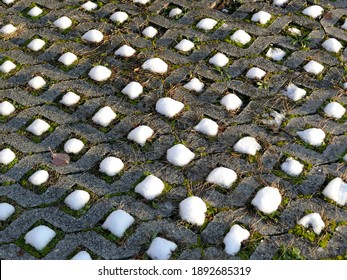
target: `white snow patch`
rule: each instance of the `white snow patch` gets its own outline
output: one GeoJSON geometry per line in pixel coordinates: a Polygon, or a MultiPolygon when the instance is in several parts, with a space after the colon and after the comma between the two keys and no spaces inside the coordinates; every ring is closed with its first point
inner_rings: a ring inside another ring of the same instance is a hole
{"type": "Polygon", "coordinates": [[[195,154],[182,144],[176,144],[176,145],[167,150],[167,160],[174,165],[179,166],[185,166],[195,158],[195,154]]]}
{"type": "Polygon", "coordinates": [[[28,131],[37,136],[39,136],[43,134],[44,133],[49,130],[50,126],[47,122],[41,119],[36,119],[25,129],[28,131]]]}
{"type": "Polygon", "coordinates": [[[287,29],[290,34],[291,32],[291,35],[300,36],[301,36],[302,33],[301,32],[298,28],[292,27],[291,27],[287,29]]]}
{"type": "Polygon", "coordinates": [[[103,35],[99,30],[93,29],[88,31],[82,36],[82,40],[83,39],[90,42],[94,43],[98,43],[102,41],[103,39],[103,35]]]}
{"type": "Polygon", "coordinates": [[[166,260],[170,259],[171,255],[171,253],[177,249],[177,245],[173,242],[160,237],[155,237],[157,238],[154,238],[150,245],[149,249],[146,252],[149,257],[153,260],[166,260]]]}
{"type": "Polygon", "coordinates": [[[127,45],[124,45],[115,51],[115,55],[121,56],[124,57],[130,57],[135,54],[136,50],[131,47],[127,45]]]}
{"type": "Polygon", "coordinates": [[[58,61],[62,63],[67,66],[69,66],[73,64],[77,59],[77,56],[74,54],[70,52],[66,52],[68,53],[65,53],[59,57],[58,61]]]}
{"type": "Polygon", "coordinates": [[[137,143],[142,146],[144,146],[147,140],[148,139],[153,136],[154,132],[150,127],[145,125],[142,125],[137,127],[130,132],[127,137],[128,139],[133,141],[137,143]]]}
{"type": "Polygon", "coordinates": [[[91,11],[97,8],[99,6],[95,3],[90,1],[88,1],[80,6],[82,7],[82,8],[87,11],[91,11]]]}
{"type": "Polygon", "coordinates": [[[182,14],[183,11],[179,8],[176,7],[176,8],[171,9],[168,16],[171,18],[175,17],[181,14],[182,14]]]}
{"type": "Polygon", "coordinates": [[[6,61],[2,63],[0,67],[0,71],[4,73],[8,73],[12,70],[16,68],[16,66],[12,61],[8,60],[6,60],[6,61]]]}
{"type": "Polygon", "coordinates": [[[261,69],[257,67],[252,67],[251,70],[250,68],[246,74],[246,77],[250,79],[262,79],[266,74],[266,72],[261,69]]]}
{"type": "Polygon", "coordinates": [[[143,88],[141,84],[137,82],[133,81],[127,85],[127,86],[123,88],[122,93],[127,95],[130,99],[135,99],[140,96],[143,92],[143,88]]]}
{"type": "Polygon", "coordinates": [[[247,240],[250,236],[250,235],[249,231],[245,229],[238,225],[233,225],[228,233],[225,237],[223,241],[225,245],[225,252],[230,255],[234,256],[236,254],[240,251],[242,241],[247,240]]]}
{"type": "Polygon", "coordinates": [[[37,76],[35,77],[30,80],[29,79],[28,85],[32,87],[34,89],[39,89],[45,86],[46,85],[46,81],[40,76],[37,76]]]}
{"type": "Polygon", "coordinates": [[[40,15],[41,13],[42,15],[43,10],[40,8],[36,6],[32,8],[28,11],[28,15],[32,17],[36,17],[40,15]]]}
{"type": "Polygon", "coordinates": [[[26,244],[30,244],[32,246],[37,250],[41,250],[45,248],[51,241],[56,235],[55,231],[44,225],[41,225],[34,228],[27,233],[24,238],[26,244]]]}
{"type": "Polygon", "coordinates": [[[169,97],[163,97],[158,100],[156,104],[156,111],[161,114],[167,117],[171,118],[175,116],[177,114],[184,108],[184,104],[169,97]]]}
{"type": "Polygon", "coordinates": [[[85,205],[89,201],[90,197],[89,193],[83,190],[75,190],[65,198],[64,203],[69,206],[72,210],[77,210],[75,211],[82,209],[85,205]]]}
{"type": "Polygon", "coordinates": [[[215,26],[217,23],[217,21],[213,19],[209,18],[205,18],[201,20],[200,20],[196,26],[198,28],[205,30],[212,30],[215,26]]]}
{"type": "Polygon", "coordinates": [[[28,180],[31,184],[35,185],[39,185],[43,184],[48,181],[49,177],[49,173],[45,170],[38,170],[29,177],[28,180]]]}
{"type": "Polygon", "coordinates": [[[313,6],[310,6],[304,9],[302,13],[313,18],[317,18],[318,16],[322,15],[322,14],[324,10],[321,6],[315,5],[311,5],[313,6]]]}
{"type": "Polygon", "coordinates": [[[258,191],[256,195],[251,202],[257,209],[266,214],[269,214],[275,212],[278,208],[281,202],[282,198],[280,193],[278,189],[274,187],[267,186],[258,191]]]}
{"type": "Polygon", "coordinates": [[[3,3],[7,5],[12,3],[16,1],[14,0],[2,0],[3,3]]]}
{"type": "Polygon", "coordinates": [[[310,72],[308,73],[312,73],[316,75],[322,72],[324,68],[324,66],[317,62],[312,60],[313,61],[311,61],[304,66],[305,71],[310,72]]]}
{"type": "Polygon", "coordinates": [[[290,157],[286,159],[286,161],[281,164],[281,169],[286,173],[291,176],[299,176],[303,170],[304,166],[303,164],[296,160],[291,157],[290,157]]]}
{"type": "Polygon", "coordinates": [[[0,33],[7,35],[8,35],[15,32],[16,30],[17,32],[17,27],[16,27],[11,24],[7,24],[5,25],[0,29],[0,33]]]}
{"type": "Polygon", "coordinates": [[[343,47],[341,43],[337,40],[334,38],[330,38],[326,40],[322,45],[326,50],[331,52],[338,53],[343,47]]]}
{"type": "Polygon", "coordinates": [[[135,187],[135,192],[140,194],[145,198],[149,200],[152,200],[161,194],[164,188],[164,184],[162,180],[161,180],[157,177],[153,175],[149,175],[140,183],[135,187]]]}
{"type": "Polygon", "coordinates": [[[0,221],[4,221],[8,219],[15,211],[15,207],[8,203],[0,203],[0,221]]]}
{"type": "Polygon", "coordinates": [[[84,147],[84,143],[81,140],[74,138],[70,139],[64,144],[64,151],[67,153],[71,153],[76,154],[80,152],[84,147]]]}
{"type": "Polygon", "coordinates": [[[152,26],[149,26],[143,30],[142,33],[145,37],[152,38],[156,36],[158,32],[157,29],[152,26]]]}
{"type": "Polygon", "coordinates": [[[301,220],[297,223],[307,228],[310,226],[312,226],[312,228],[315,233],[315,234],[319,235],[324,228],[325,226],[325,224],[321,217],[318,213],[311,213],[300,219],[301,220]]]}
{"type": "Polygon", "coordinates": [[[93,116],[92,121],[95,123],[100,125],[104,127],[108,126],[116,117],[116,113],[108,106],[106,106],[102,108],[93,116]]]}
{"type": "Polygon", "coordinates": [[[36,38],[32,40],[27,46],[27,47],[33,51],[38,51],[42,49],[45,44],[45,41],[39,38],[36,38]]]}
{"type": "Polygon", "coordinates": [[[189,51],[195,47],[194,43],[189,40],[185,39],[181,40],[175,47],[176,49],[184,52],[188,52],[189,51]]]}
{"type": "Polygon", "coordinates": [[[347,30],[347,19],[345,19],[345,21],[343,25],[342,24],[341,28],[347,30]]]}
{"type": "Polygon", "coordinates": [[[85,251],[81,251],[75,255],[71,260],[92,260],[92,259],[89,253],[85,251]]]}
{"type": "Polygon", "coordinates": [[[318,146],[322,145],[323,142],[325,137],[326,136],[324,131],[320,129],[316,128],[312,128],[302,131],[297,131],[297,135],[304,141],[309,144],[313,146],[318,146]]]}
{"type": "Polygon", "coordinates": [[[151,1],[149,0],[133,0],[134,3],[145,4],[149,3],[151,1]]]}
{"type": "Polygon", "coordinates": [[[233,35],[229,38],[232,40],[243,45],[247,44],[248,43],[251,41],[251,37],[248,33],[243,30],[240,29],[233,33],[233,35]]]}
{"type": "Polygon", "coordinates": [[[325,106],[324,111],[328,116],[338,119],[342,118],[346,112],[346,110],[340,103],[336,102],[331,102],[325,106]]]}
{"type": "Polygon", "coordinates": [[[147,60],[142,64],[142,68],[146,70],[148,70],[152,72],[162,74],[167,72],[168,68],[168,66],[162,59],[158,58],[152,58],[147,60]]]}
{"type": "Polygon", "coordinates": [[[306,90],[303,89],[298,87],[294,84],[293,83],[289,83],[285,91],[284,90],[284,95],[288,97],[294,101],[297,101],[304,97],[306,94],[306,90]]]}
{"type": "Polygon", "coordinates": [[[102,160],[99,166],[99,171],[106,174],[108,176],[114,176],[118,174],[124,167],[124,164],[121,159],[117,158],[118,157],[109,156],[102,160]]]}
{"type": "Polygon", "coordinates": [[[209,59],[209,63],[219,67],[223,67],[228,64],[229,60],[225,55],[221,53],[218,53],[216,54],[212,57],[209,59]]]}
{"type": "Polygon", "coordinates": [[[210,173],[207,178],[206,181],[211,183],[216,184],[221,187],[227,189],[231,187],[233,183],[237,180],[237,175],[234,170],[228,168],[222,167],[217,167],[211,172],[210,173]]]}
{"type": "Polygon", "coordinates": [[[226,95],[220,100],[221,105],[225,106],[227,110],[235,110],[240,109],[243,103],[241,99],[236,95],[232,93],[226,95]]]}
{"type": "Polygon", "coordinates": [[[120,23],[120,24],[126,21],[129,17],[127,13],[122,11],[117,11],[111,15],[110,20],[112,20],[112,21],[120,23]]]}
{"type": "Polygon", "coordinates": [[[181,219],[182,219],[192,224],[194,224],[200,226],[204,224],[205,218],[205,213],[207,209],[205,202],[200,198],[195,196],[192,196],[187,198],[180,202],[179,207],[179,212],[181,219]]]}
{"type": "Polygon", "coordinates": [[[343,88],[346,89],[347,89],[347,83],[346,81],[343,85],[343,88]]]}
{"type": "Polygon", "coordinates": [[[63,30],[68,28],[72,25],[72,21],[69,17],[65,16],[63,16],[59,18],[52,23],[58,28],[63,29],[63,30]]]}
{"type": "Polygon", "coordinates": [[[251,20],[254,22],[259,22],[261,24],[266,24],[271,18],[271,14],[267,13],[269,12],[262,11],[260,11],[256,13],[252,16],[251,20]]]}
{"type": "Polygon", "coordinates": [[[206,118],[203,118],[195,127],[194,125],[194,130],[195,130],[209,136],[216,136],[218,132],[218,124],[214,121],[210,119],[206,118]]]}
{"type": "Polygon", "coordinates": [[[191,79],[188,83],[184,85],[184,89],[185,88],[191,91],[200,92],[202,91],[204,87],[204,83],[202,82],[197,78],[192,78],[194,79],[191,79]]]}
{"type": "Polygon", "coordinates": [[[259,151],[261,148],[261,147],[254,137],[247,136],[242,138],[241,138],[233,147],[236,152],[252,155],[254,156],[258,150],[259,151]]]}
{"type": "Polygon", "coordinates": [[[8,148],[6,148],[0,151],[0,164],[7,165],[12,162],[15,158],[16,157],[14,152],[10,149],[8,148]]]}
{"type": "MultiPolygon", "coordinates": [[[[347,203],[347,183],[346,183],[340,178],[336,178],[332,180],[328,184],[323,191],[323,195],[333,200],[338,204],[342,206],[346,205],[347,203]]],[[[346,158],[347,156],[346,154],[344,158],[346,158]]]]}
{"type": "Polygon", "coordinates": [[[344,161],[347,162],[347,154],[345,154],[343,158],[344,161]]]}
{"type": "Polygon", "coordinates": [[[15,111],[15,107],[9,102],[8,101],[4,101],[0,103],[0,115],[5,116],[7,116],[11,114],[15,111]]]}
{"type": "Polygon", "coordinates": [[[120,238],[121,238],[127,229],[134,223],[135,219],[129,214],[126,211],[122,210],[115,210],[109,215],[101,227],[108,230],[115,235],[120,238]]]}
{"type": "Polygon", "coordinates": [[[104,66],[99,65],[94,67],[89,71],[89,73],[88,74],[90,78],[98,82],[107,80],[111,75],[113,73],[108,68],[104,66]]]}
{"type": "Polygon", "coordinates": [[[81,97],[75,93],[73,92],[67,92],[62,98],[59,102],[67,106],[72,106],[78,103],[81,97]]]}
{"type": "Polygon", "coordinates": [[[287,0],[274,0],[273,3],[275,6],[279,6],[280,7],[287,3],[289,1],[287,0]]]}
{"type": "Polygon", "coordinates": [[[268,52],[267,50],[266,56],[276,61],[280,61],[281,60],[285,57],[286,53],[286,52],[279,48],[269,48],[268,52]]]}

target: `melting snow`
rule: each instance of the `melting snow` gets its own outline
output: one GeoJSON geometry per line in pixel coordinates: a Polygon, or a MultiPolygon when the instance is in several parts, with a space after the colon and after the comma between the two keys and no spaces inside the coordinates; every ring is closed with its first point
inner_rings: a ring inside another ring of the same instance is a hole
{"type": "Polygon", "coordinates": [[[194,43],[189,40],[185,39],[182,40],[174,47],[178,50],[185,52],[187,52],[194,48],[194,43]]]}
{"type": "Polygon", "coordinates": [[[92,259],[89,253],[85,251],[81,251],[75,255],[72,259],[73,260],[92,260],[92,259]]]}
{"type": "Polygon", "coordinates": [[[154,238],[150,245],[150,246],[146,253],[153,260],[166,260],[170,259],[171,255],[172,252],[176,250],[177,246],[175,243],[160,237],[155,237],[157,238],[154,238]]]}
{"type": "Polygon", "coordinates": [[[303,164],[302,164],[298,161],[290,157],[286,159],[286,161],[281,164],[281,169],[286,173],[291,176],[299,176],[303,170],[304,166],[303,164]]]}
{"type": "Polygon", "coordinates": [[[250,42],[251,41],[251,37],[248,33],[243,30],[238,30],[229,38],[232,40],[243,45],[244,45],[250,42]]]}
{"type": "Polygon", "coordinates": [[[204,202],[201,198],[195,196],[191,196],[183,200],[179,205],[179,213],[181,218],[186,221],[192,224],[194,224],[200,226],[204,224],[205,218],[205,213],[207,210],[206,204],[204,202]]]}
{"type": "Polygon", "coordinates": [[[45,44],[45,41],[41,39],[37,38],[34,39],[26,46],[33,51],[38,51],[42,49],[45,44]]]}
{"type": "Polygon", "coordinates": [[[15,111],[15,107],[9,102],[5,100],[6,101],[1,102],[0,105],[0,115],[5,116],[7,116],[11,114],[15,111]]]}
{"type": "Polygon", "coordinates": [[[49,177],[49,173],[45,170],[38,170],[29,177],[28,180],[31,184],[35,185],[39,185],[43,184],[48,181],[49,177]]]}
{"type": "Polygon", "coordinates": [[[67,66],[69,66],[73,64],[77,59],[77,56],[74,54],[70,52],[66,52],[68,53],[65,53],[61,56],[59,57],[58,61],[62,63],[67,66]]]}
{"type": "Polygon", "coordinates": [[[164,188],[164,183],[157,177],[153,175],[149,175],[140,183],[135,187],[135,192],[140,194],[145,198],[149,200],[152,200],[161,194],[164,188]]]}
{"type": "Polygon", "coordinates": [[[325,224],[321,217],[318,213],[310,213],[302,218],[298,223],[306,228],[307,228],[310,226],[312,226],[313,230],[315,233],[315,234],[319,235],[324,228],[325,226],[325,224]]]}
{"type": "Polygon", "coordinates": [[[140,96],[143,92],[143,88],[141,84],[137,82],[132,81],[121,91],[122,93],[127,95],[130,99],[135,99],[140,96]]]}
{"type": "Polygon", "coordinates": [[[148,70],[152,72],[162,74],[167,72],[168,68],[168,66],[162,59],[158,58],[151,58],[153,59],[149,59],[142,64],[142,68],[146,70],[148,70]]]}
{"type": "Polygon", "coordinates": [[[11,24],[7,24],[5,25],[0,29],[0,33],[7,35],[8,35],[15,32],[16,30],[17,32],[17,27],[16,27],[11,24]]]}
{"type": "Polygon", "coordinates": [[[242,138],[234,145],[234,150],[237,152],[252,155],[254,156],[258,150],[259,151],[261,148],[261,147],[255,138],[247,136],[242,138]]]}
{"type": "Polygon", "coordinates": [[[156,104],[156,111],[161,114],[167,117],[171,118],[175,116],[177,114],[184,108],[184,104],[169,97],[163,97],[158,100],[156,104]]]}
{"type": "Polygon", "coordinates": [[[35,77],[30,80],[29,79],[28,85],[32,87],[32,88],[36,90],[37,89],[39,89],[45,86],[46,84],[46,82],[41,76],[37,76],[35,77]]]}
{"type": "Polygon", "coordinates": [[[99,6],[95,3],[90,1],[88,1],[80,6],[82,7],[82,8],[87,11],[91,11],[97,8],[99,6]]]}
{"type": "Polygon", "coordinates": [[[218,53],[216,54],[212,57],[209,59],[209,63],[214,65],[218,67],[223,67],[227,65],[229,61],[229,60],[225,55],[221,53],[218,53]]]}
{"type": "Polygon", "coordinates": [[[256,195],[251,202],[257,209],[266,214],[269,214],[275,212],[278,208],[281,202],[282,198],[280,193],[278,189],[273,187],[267,186],[258,191],[256,195]]]}
{"type": "Polygon", "coordinates": [[[90,78],[98,82],[107,80],[111,75],[113,73],[108,68],[104,66],[99,65],[94,67],[89,71],[89,73],[88,74],[90,78]]]}
{"type": "Polygon", "coordinates": [[[326,40],[322,45],[326,50],[331,52],[338,53],[343,47],[341,43],[337,40],[334,38],[330,38],[326,40]]]}
{"type": "Polygon", "coordinates": [[[322,72],[324,68],[324,66],[317,62],[312,60],[313,61],[311,61],[304,66],[305,71],[310,72],[308,73],[312,73],[316,75],[322,72]]]}
{"type": "Polygon", "coordinates": [[[250,68],[246,74],[246,77],[250,79],[262,79],[266,74],[266,72],[261,69],[257,67],[252,67],[251,70],[250,68]]]}
{"type": "Polygon", "coordinates": [[[167,150],[167,160],[174,165],[179,166],[185,166],[195,158],[195,154],[182,144],[176,144],[176,145],[167,150]]]}
{"type": "Polygon", "coordinates": [[[108,176],[114,176],[120,172],[124,167],[124,163],[119,158],[111,156],[109,156],[102,160],[99,166],[99,171],[106,174],[108,176]]]}
{"type": "Polygon", "coordinates": [[[175,17],[181,14],[182,14],[183,11],[179,8],[176,7],[176,8],[171,9],[168,16],[171,18],[175,17]]]}
{"type": "Polygon", "coordinates": [[[123,45],[123,46],[119,48],[119,49],[115,51],[115,55],[121,56],[124,57],[130,57],[135,54],[136,50],[131,47],[127,45],[123,45]]]}
{"type": "Polygon", "coordinates": [[[256,13],[252,16],[251,20],[254,22],[259,22],[261,24],[266,24],[271,18],[271,14],[268,13],[264,11],[260,11],[256,13]]]}
{"type": "Polygon", "coordinates": [[[135,219],[129,214],[123,210],[115,210],[109,215],[101,227],[108,230],[116,236],[120,238],[124,235],[125,231],[134,223],[135,219]]]}
{"type": "Polygon", "coordinates": [[[286,91],[284,91],[284,95],[285,95],[294,101],[297,101],[304,97],[306,94],[306,90],[303,89],[298,87],[294,84],[293,83],[289,83],[286,89],[286,91]]]}
{"type": "Polygon", "coordinates": [[[237,180],[237,174],[231,169],[223,167],[217,167],[209,174],[206,180],[208,182],[219,185],[221,187],[227,189],[231,187],[233,183],[237,180]]]}
{"type": "Polygon", "coordinates": [[[338,204],[343,206],[347,204],[347,183],[346,183],[340,178],[336,178],[332,180],[328,184],[323,191],[323,195],[333,200],[338,204]]]}
{"type": "Polygon", "coordinates": [[[67,92],[62,98],[59,102],[67,106],[72,106],[78,103],[81,97],[73,92],[67,92]]]}
{"type": "Polygon", "coordinates": [[[331,102],[325,106],[324,111],[328,116],[338,119],[342,118],[346,112],[346,110],[340,103],[336,102],[331,102]]]}
{"type": "Polygon", "coordinates": [[[55,236],[56,234],[53,230],[48,227],[44,225],[41,225],[34,228],[26,234],[24,238],[26,244],[30,244],[32,246],[37,250],[41,250],[44,249],[55,236]]]}
{"type": "Polygon", "coordinates": [[[110,20],[114,21],[115,22],[122,23],[126,21],[129,17],[128,14],[122,11],[118,11],[114,13],[113,13],[110,18],[110,20]]]}
{"type": "Polygon", "coordinates": [[[16,157],[14,152],[10,149],[8,148],[6,148],[0,151],[0,164],[7,165],[12,162],[15,158],[16,157]]]}
{"type": "Polygon", "coordinates": [[[324,10],[323,8],[317,5],[313,5],[311,6],[310,6],[304,9],[302,13],[309,16],[313,18],[317,18],[318,16],[322,15],[322,14],[324,10]]]}
{"type": "Polygon", "coordinates": [[[243,104],[242,100],[236,95],[231,93],[232,94],[228,94],[223,97],[220,102],[221,104],[221,105],[225,106],[227,110],[236,110],[241,108],[243,104]]]}
{"type": "Polygon", "coordinates": [[[195,130],[209,136],[216,136],[218,132],[218,124],[214,121],[210,119],[206,118],[204,118],[194,127],[194,131],[195,130]]]}
{"type": "Polygon", "coordinates": [[[4,221],[8,219],[15,211],[15,207],[10,204],[6,203],[0,203],[0,221],[4,221]]]}
{"type": "Polygon", "coordinates": [[[0,67],[0,71],[4,73],[8,73],[12,70],[16,68],[16,66],[12,61],[8,60],[6,60],[6,61],[2,63],[0,67]]]}
{"type": "Polygon", "coordinates": [[[324,131],[320,129],[315,128],[311,128],[303,131],[298,131],[297,134],[302,140],[309,144],[313,146],[321,146],[324,141],[325,136],[326,136],[324,131]]]}
{"type": "Polygon", "coordinates": [[[93,29],[88,31],[82,36],[82,40],[83,39],[90,42],[94,43],[98,43],[102,41],[103,39],[103,35],[99,30],[93,29]]]}
{"type": "Polygon", "coordinates": [[[57,27],[61,29],[65,29],[69,28],[72,24],[72,20],[66,16],[62,16],[64,17],[61,17],[54,21],[53,24],[57,27]]]}
{"type": "Polygon", "coordinates": [[[93,116],[92,121],[95,123],[100,125],[104,127],[108,126],[116,117],[116,113],[108,106],[106,106],[102,108],[93,116]]]}
{"type": "Polygon", "coordinates": [[[43,11],[42,9],[36,6],[34,7],[28,11],[28,15],[32,17],[36,17],[40,15],[43,11]]]}
{"type": "Polygon", "coordinates": [[[143,30],[142,33],[145,37],[152,38],[156,36],[158,32],[157,29],[153,28],[155,27],[149,26],[143,30]]]}
{"type": "Polygon", "coordinates": [[[74,138],[70,139],[64,144],[64,151],[67,153],[71,153],[76,154],[80,152],[84,147],[84,143],[81,140],[74,138]]]}
{"type": "Polygon", "coordinates": [[[144,146],[147,140],[148,139],[153,136],[154,132],[149,126],[142,125],[137,127],[130,132],[127,137],[128,139],[133,141],[137,143],[142,146],[144,146]]]}
{"type": "Polygon", "coordinates": [[[283,59],[286,54],[286,52],[279,48],[269,48],[269,49],[266,54],[267,57],[271,58],[276,61],[279,61],[283,59]]]}
{"type": "Polygon", "coordinates": [[[26,130],[37,136],[39,136],[46,132],[50,127],[50,125],[45,121],[41,119],[35,119],[26,129],[26,130]]]}
{"type": "Polygon", "coordinates": [[[89,193],[83,190],[76,190],[74,191],[66,197],[64,201],[66,205],[68,205],[72,210],[76,210],[77,211],[83,208],[88,201],[89,201],[90,197],[89,193]]]}
{"type": "Polygon", "coordinates": [[[185,88],[192,91],[200,92],[202,91],[204,87],[204,83],[202,83],[198,78],[194,78],[192,79],[188,82],[188,83],[184,85],[184,89],[185,88]]]}
{"type": "Polygon", "coordinates": [[[236,254],[240,251],[242,241],[247,240],[250,236],[250,235],[249,231],[245,229],[238,225],[233,225],[228,233],[225,237],[223,241],[225,245],[225,252],[230,255],[234,255],[233,256],[236,254]]]}
{"type": "Polygon", "coordinates": [[[205,18],[205,19],[200,20],[196,26],[198,28],[205,30],[212,30],[215,26],[217,23],[217,21],[213,19],[209,18],[205,18]]]}

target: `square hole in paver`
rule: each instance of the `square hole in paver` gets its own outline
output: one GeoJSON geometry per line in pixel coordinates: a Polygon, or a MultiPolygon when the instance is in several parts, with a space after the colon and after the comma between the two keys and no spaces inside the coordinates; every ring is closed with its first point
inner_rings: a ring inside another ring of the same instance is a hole
{"type": "Polygon", "coordinates": [[[82,106],[87,99],[84,95],[79,92],[74,90],[75,89],[67,89],[67,90],[63,92],[59,95],[57,97],[54,101],[55,105],[61,110],[67,113],[71,114],[78,110],[79,106],[82,106]]]}
{"type": "Polygon", "coordinates": [[[254,41],[255,41],[256,37],[247,31],[242,29],[233,29],[224,39],[224,41],[228,43],[244,49],[246,49],[250,47],[254,41]]]}
{"type": "Polygon", "coordinates": [[[53,152],[56,153],[66,153],[69,155],[71,162],[76,162],[88,151],[91,146],[91,142],[90,144],[85,137],[72,133],[66,138],[66,139],[62,141],[60,145],[57,146],[53,152]]]}
{"type": "Polygon", "coordinates": [[[0,78],[8,78],[14,75],[21,69],[22,69],[23,65],[18,62],[14,59],[10,57],[6,56],[3,56],[0,60],[0,78]]]}
{"type": "Polygon", "coordinates": [[[49,11],[49,9],[39,4],[35,3],[31,3],[29,6],[22,10],[19,14],[24,17],[34,20],[37,20],[41,18],[46,15],[49,11]]]}
{"type": "Polygon", "coordinates": [[[39,195],[40,195],[46,192],[50,186],[55,184],[57,181],[59,176],[55,171],[44,165],[39,165],[32,167],[29,171],[25,173],[21,179],[19,181],[20,185],[24,188],[29,190],[39,195]]]}
{"type": "Polygon", "coordinates": [[[57,123],[46,118],[41,116],[34,116],[23,126],[18,130],[18,134],[25,136],[35,143],[40,143],[53,132],[58,125],[57,123]]]}
{"type": "Polygon", "coordinates": [[[26,108],[26,107],[17,102],[16,101],[6,97],[0,99],[0,123],[6,123],[10,121],[13,118],[21,111],[26,108]]]}
{"type": "Polygon", "coordinates": [[[222,0],[224,1],[219,1],[219,3],[213,7],[215,8],[214,9],[221,11],[225,13],[231,14],[235,12],[243,3],[243,1],[241,0],[222,0]]]}
{"type": "Polygon", "coordinates": [[[161,15],[173,20],[177,20],[181,18],[188,12],[187,8],[185,8],[179,5],[172,3],[170,3],[166,5],[165,6],[159,13],[161,15]]]}
{"type": "Polygon", "coordinates": [[[1,215],[0,224],[0,230],[2,231],[5,229],[20,216],[24,209],[13,200],[5,196],[0,196],[0,211],[1,215]]]}
{"type": "Polygon", "coordinates": [[[7,144],[1,144],[0,147],[0,173],[4,174],[14,167],[16,163],[17,163],[23,158],[24,154],[18,150],[11,146],[7,144]]]}
{"type": "Polygon", "coordinates": [[[81,245],[78,245],[73,251],[73,252],[66,257],[66,260],[89,260],[89,256],[91,260],[102,260],[102,258],[88,248],[85,247],[81,245]]]}

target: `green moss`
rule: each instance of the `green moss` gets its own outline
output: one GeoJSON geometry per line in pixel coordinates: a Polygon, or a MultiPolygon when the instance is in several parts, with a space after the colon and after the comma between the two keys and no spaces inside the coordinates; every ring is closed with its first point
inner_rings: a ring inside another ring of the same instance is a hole
{"type": "Polygon", "coordinates": [[[242,241],[243,244],[240,251],[237,254],[238,257],[243,260],[248,260],[254,252],[261,241],[264,237],[259,233],[255,231],[253,232],[251,232],[251,234],[249,238],[243,242],[242,241]]]}
{"type": "Polygon", "coordinates": [[[291,233],[304,238],[312,242],[314,242],[316,238],[316,236],[314,232],[310,230],[305,228],[304,226],[297,224],[294,228],[289,231],[289,233],[291,233]]]}
{"type": "Polygon", "coordinates": [[[300,250],[298,248],[292,247],[286,247],[282,245],[278,251],[276,253],[273,258],[275,260],[303,260],[305,259],[301,254],[300,250]]]}

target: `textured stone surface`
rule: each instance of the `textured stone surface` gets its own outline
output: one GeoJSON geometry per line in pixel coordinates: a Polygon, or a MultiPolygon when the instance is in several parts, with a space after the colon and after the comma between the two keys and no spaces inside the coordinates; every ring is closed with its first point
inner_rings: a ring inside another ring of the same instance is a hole
{"type": "Polygon", "coordinates": [[[303,15],[302,10],[318,1],[291,0],[283,7],[272,6],[272,1],[254,0],[235,1],[209,0],[186,1],[154,0],[146,5],[136,5],[131,0],[98,1],[98,8],[90,12],[80,9],[81,1],[71,0],[65,1],[35,0],[44,12],[38,18],[32,18],[25,15],[33,1],[19,0],[10,5],[0,4],[0,27],[10,23],[19,28],[15,33],[0,37],[0,64],[9,59],[18,66],[7,74],[0,73],[0,103],[6,100],[15,106],[16,111],[8,116],[0,116],[0,149],[10,148],[17,156],[10,165],[0,165],[0,202],[10,203],[17,210],[6,221],[0,221],[0,259],[71,259],[78,251],[85,250],[95,259],[147,259],[146,250],[157,235],[179,245],[171,257],[175,259],[260,259],[283,258],[285,250],[299,249],[301,257],[308,259],[347,258],[347,206],[337,206],[323,197],[322,191],[331,178],[340,177],[347,181],[347,164],[342,159],[347,152],[347,115],[336,121],[324,114],[324,106],[334,100],[346,108],[347,96],[341,85],[347,81],[347,33],[341,27],[347,14],[346,0],[319,0],[325,14],[315,19],[303,15]],[[179,202],[191,195],[200,196],[208,206],[205,223],[200,227],[190,225],[179,218],[179,202]],[[273,186],[279,189],[283,199],[278,211],[270,215],[263,215],[250,204],[259,188],[273,186]],[[121,208],[134,217],[135,221],[120,239],[100,227],[110,213],[121,208]],[[24,235],[40,223],[49,226],[58,234],[43,252],[24,244],[24,235]],[[319,212],[327,226],[312,242],[295,231],[298,220],[310,212],[319,212]],[[233,224],[239,224],[251,232],[251,238],[243,243],[236,257],[224,253],[223,239],[233,224]],[[166,183],[162,195],[149,202],[133,190],[149,173],[166,183]],[[206,182],[206,176],[219,165],[234,170],[239,178],[228,190],[206,182]],[[53,165],[50,151],[64,153],[64,143],[72,137],[82,140],[85,146],[81,152],[72,156],[68,165],[53,165]],[[185,167],[175,167],[166,160],[166,151],[180,142],[195,153],[195,158],[185,167]],[[184,103],[184,109],[171,120],[155,112],[156,102],[165,96],[184,103]],[[323,145],[317,148],[304,143],[295,133],[313,127],[323,129],[327,136],[323,145]],[[256,138],[262,149],[253,157],[237,153],[232,148],[238,140],[247,135],[256,138]],[[77,189],[87,191],[92,198],[81,211],[73,211],[64,204],[65,197],[77,189]],[[109,177],[99,171],[99,163],[108,156],[119,157],[124,163],[124,168],[117,176],[109,177]],[[127,139],[129,132],[140,125],[148,125],[155,133],[143,147],[127,139]],[[168,72],[160,75],[143,70],[141,66],[146,60],[157,56],[168,64],[168,72]],[[96,112],[107,105],[118,115],[106,128],[95,124],[92,119],[96,112]],[[291,177],[282,172],[280,166],[290,156],[305,165],[300,177],[291,177]],[[205,117],[213,120],[220,126],[217,136],[209,137],[192,129],[205,117]],[[113,72],[109,80],[99,83],[89,79],[88,73],[95,65],[104,65],[113,72]],[[25,130],[38,117],[50,124],[51,129],[36,138],[25,130]],[[236,94],[242,101],[242,107],[236,111],[227,111],[219,102],[228,93],[236,94]],[[145,92],[132,101],[120,91],[132,81],[140,82],[145,92]],[[40,169],[46,169],[50,175],[48,182],[37,188],[28,182],[29,175],[40,169]],[[307,91],[306,96],[295,102],[282,94],[290,82],[307,91]],[[238,28],[244,30],[253,37],[250,43],[241,47],[229,39],[238,28]],[[80,38],[91,28],[103,32],[104,40],[97,44],[86,42],[80,38]],[[342,50],[336,54],[330,53],[320,46],[328,38],[335,38],[343,44],[342,50]],[[322,75],[310,75],[302,68],[312,59],[325,66],[322,75]],[[60,103],[61,97],[70,90],[82,97],[77,104],[69,107],[60,103]],[[266,25],[251,22],[252,15],[261,10],[271,14],[272,18],[266,25]],[[114,55],[115,50],[126,44],[137,50],[132,57],[124,58],[114,55]],[[229,63],[222,68],[207,63],[218,52],[228,57],[229,63]],[[282,61],[272,60],[265,55],[271,46],[287,52],[282,61]],[[258,67],[268,74],[261,80],[249,80],[245,74],[253,67],[258,67]],[[196,23],[207,17],[218,21],[214,29],[206,31],[197,28],[196,23]],[[66,52],[73,52],[79,59],[67,68],[57,60],[66,52]],[[34,90],[28,86],[28,81],[39,74],[48,83],[42,89],[34,90]],[[189,91],[183,87],[193,78],[197,78],[205,85],[201,92],[189,91]],[[69,29],[61,30],[52,23],[62,16],[68,16],[73,23],[69,29]],[[33,53],[26,45],[35,38],[42,38],[46,43],[43,49],[33,53]],[[182,53],[174,48],[183,38],[194,42],[195,48],[182,53]],[[118,25],[109,19],[116,10],[129,14],[128,20],[118,25]],[[155,27],[159,33],[152,39],[143,36],[142,31],[149,26],[155,27]],[[295,38],[288,33],[288,27],[298,27],[304,36],[295,38]],[[183,10],[180,16],[169,18],[169,12],[174,6],[183,10]],[[281,125],[273,119],[276,114],[284,114],[281,125]]]}

